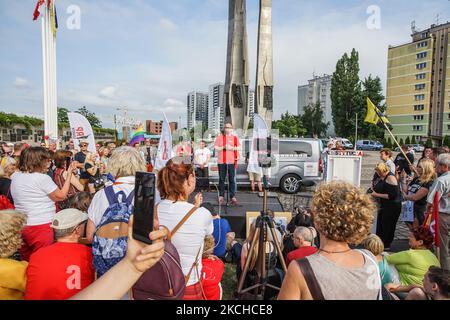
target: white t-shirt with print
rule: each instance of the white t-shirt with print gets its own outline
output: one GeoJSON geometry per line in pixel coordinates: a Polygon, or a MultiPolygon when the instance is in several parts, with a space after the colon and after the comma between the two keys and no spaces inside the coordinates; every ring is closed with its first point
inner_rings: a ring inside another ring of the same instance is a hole
{"type": "MultiPolygon", "coordinates": [[[[206,208],[199,208],[183,225],[172,238],[172,243],[176,248],[180,256],[181,265],[185,276],[187,276],[191,268],[200,249],[198,270],[201,274],[202,266],[201,262],[205,236],[213,233],[214,228],[212,215],[206,208]]],[[[187,202],[179,202],[173,203],[172,201],[164,200],[159,203],[158,210],[159,224],[166,227],[171,231],[194,206],[187,202]]],[[[195,270],[191,274],[188,284],[188,286],[198,283],[199,279],[195,270]]]]}
{"type": "Polygon", "coordinates": [[[56,212],[55,202],[50,199],[49,195],[58,189],[57,185],[54,182],[49,175],[38,173],[27,173],[17,172],[11,178],[11,195],[13,199],[16,210],[27,215],[27,226],[35,226],[47,224],[51,222],[56,212]]]}
{"type": "MultiPolygon", "coordinates": [[[[195,164],[199,166],[200,165],[205,163],[208,159],[208,155],[211,156],[211,152],[208,148],[205,148],[201,149],[197,149],[195,152],[195,164]]],[[[207,167],[209,166],[209,162],[208,165],[207,163],[205,167],[207,167]]]]}

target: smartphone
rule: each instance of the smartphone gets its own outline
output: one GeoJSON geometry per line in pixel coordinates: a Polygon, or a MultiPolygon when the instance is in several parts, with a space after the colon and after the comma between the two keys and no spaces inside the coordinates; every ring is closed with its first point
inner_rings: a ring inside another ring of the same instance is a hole
{"type": "Polygon", "coordinates": [[[135,184],[135,194],[133,214],[134,218],[133,227],[133,238],[147,244],[153,244],[149,237],[154,228],[154,216],[155,194],[155,173],[138,172],[136,175],[135,184]]]}
{"type": "Polygon", "coordinates": [[[71,157],[67,157],[66,160],[66,169],[68,170],[72,162],[72,161],[71,157]]]}

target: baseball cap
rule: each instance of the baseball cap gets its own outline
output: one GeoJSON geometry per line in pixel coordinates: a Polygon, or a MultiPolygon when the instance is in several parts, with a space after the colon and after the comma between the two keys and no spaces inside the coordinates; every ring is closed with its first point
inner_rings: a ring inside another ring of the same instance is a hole
{"type": "Polygon", "coordinates": [[[75,227],[88,220],[88,215],[85,213],[77,209],[65,209],[56,214],[52,221],[51,227],[54,229],[61,230],[69,229],[75,227]]]}

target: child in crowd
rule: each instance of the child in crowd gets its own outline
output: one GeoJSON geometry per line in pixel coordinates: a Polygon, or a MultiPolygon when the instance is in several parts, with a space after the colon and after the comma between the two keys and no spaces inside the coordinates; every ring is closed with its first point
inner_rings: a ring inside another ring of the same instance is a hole
{"type": "Polygon", "coordinates": [[[221,284],[222,278],[224,274],[224,264],[222,260],[217,257],[213,255],[215,245],[214,236],[206,236],[205,238],[202,262],[203,267],[201,276],[203,289],[206,300],[222,300],[222,288],[221,284]]]}

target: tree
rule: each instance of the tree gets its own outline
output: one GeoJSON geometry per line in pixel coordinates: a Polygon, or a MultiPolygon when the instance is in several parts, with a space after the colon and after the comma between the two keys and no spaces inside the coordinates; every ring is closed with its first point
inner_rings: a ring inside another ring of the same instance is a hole
{"type": "Polygon", "coordinates": [[[337,135],[344,137],[348,137],[354,135],[355,129],[355,115],[359,113],[361,124],[364,119],[365,113],[364,104],[362,100],[361,83],[359,77],[359,73],[360,69],[359,64],[359,55],[357,51],[353,49],[350,56],[346,53],[343,56],[337,63],[335,71],[332,78],[331,92],[332,110],[333,120],[337,135]]]}
{"type": "Polygon", "coordinates": [[[78,109],[76,112],[82,115],[86,118],[93,128],[102,128],[102,123],[100,119],[94,114],[96,113],[90,112],[84,105],[83,107],[78,109]]]}
{"type": "Polygon", "coordinates": [[[412,136],[411,143],[411,144],[415,145],[413,144],[417,144],[416,137],[414,136],[412,136]]]}
{"type": "Polygon", "coordinates": [[[425,147],[428,148],[433,148],[433,144],[431,138],[429,137],[426,142],[425,147]]]}
{"type": "Polygon", "coordinates": [[[411,144],[410,137],[408,136],[405,141],[406,146],[407,145],[411,144]]]}
{"type": "Polygon", "coordinates": [[[392,148],[392,142],[390,137],[389,136],[386,140],[385,148],[393,149],[392,148]]]}
{"type": "MultiPolygon", "coordinates": [[[[362,93],[363,99],[363,104],[366,106],[367,97],[378,107],[380,111],[384,113],[386,109],[386,105],[384,103],[385,97],[383,94],[383,89],[382,85],[381,80],[378,76],[374,78],[370,75],[362,82],[363,89],[362,93]]],[[[379,140],[383,138],[385,134],[385,130],[384,126],[376,126],[372,124],[363,122],[366,115],[367,108],[363,108],[362,113],[358,115],[361,120],[360,129],[362,135],[370,139],[379,140]]]]}
{"type": "Polygon", "coordinates": [[[58,126],[60,129],[65,127],[69,126],[69,124],[68,113],[70,112],[67,108],[59,107],[58,106],[57,112],[58,122],[58,126]]]}
{"type": "Polygon", "coordinates": [[[401,147],[402,146],[405,144],[403,138],[400,138],[400,141],[398,141],[401,147]]]}
{"type": "Polygon", "coordinates": [[[304,127],[307,131],[307,135],[313,137],[315,136],[320,137],[325,135],[330,123],[324,123],[324,111],[321,106],[320,101],[314,105],[310,105],[304,108],[304,114],[300,118],[302,123],[304,127]]]}
{"type": "Polygon", "coordinates": [[[445,146],[450,147],[450,136],[446,135],[444,138],[443,142],[443,146],[445,146]]]}
{"type": "Polygon", "coordinates": [[[300,137],[306,135],[307,131],[303,126],[301,120],[299,116],[292,115],[287,112],[281,116],[281,120],[273,121],[272,128],[279,130],[280,137],[300,137]]]}

